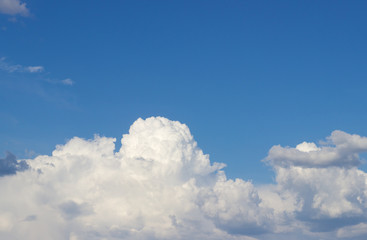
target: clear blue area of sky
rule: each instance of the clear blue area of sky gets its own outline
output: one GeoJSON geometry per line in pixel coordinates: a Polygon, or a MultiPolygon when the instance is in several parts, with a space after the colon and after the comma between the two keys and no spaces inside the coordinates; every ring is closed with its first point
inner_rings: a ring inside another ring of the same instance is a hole
{"type": "Polygon", "coordinates": [[[367,1],[120,1],[62,1],[28,0],[27,5],[31,13],[31,17],[17,17],[16,21],[0,14],[0,57],[5,57],[8,64],[28,66],[44,66],[45,72],[37,74],[0,71],[0,154],[8,150],[20,158],[25,157],[27,151],[34,151],[38,154],[50,154],[56,144],[62,144],[74,136],[92,138],[94,133],[119,139],[138,117],[160,116],[186,123],[204,152],[210,154],[211,161],[227,163],[227,176],[253,179],[254,183],[270,182],[274,175],[262,161],[270,147],[277,144],[294,146],[303,141],[317,141],[323,139],[336,129],[367,136],[367,1]],[[71,78],[76,83],[72,86],[53,83],[53,81],[71,78]]]}

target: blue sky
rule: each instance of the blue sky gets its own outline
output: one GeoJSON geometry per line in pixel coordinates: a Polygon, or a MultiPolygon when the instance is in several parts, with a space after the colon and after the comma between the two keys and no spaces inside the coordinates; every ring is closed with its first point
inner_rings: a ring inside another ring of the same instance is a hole
{"type": "Polygon", "coordinates": [[[0,239],[11,239],[147,239],[218,239],[241,240],[318,239],[346,239],[361,240],[367,238],[367,168],[365,163],[367,148],[367,80],[367,1],[86,1],[0,0],[0,119],[0,191],[4,197],[0,198],[0,239]]]}
{"type": "Polygon", "coordinates": [[[365,1],[309,1],[305,2],[285,1],[92,1],[85,3],[70,1],[55,2],[34,0],[26,2],[30,16],[1,14],[0,55],[8,65],[43,66],[45,71],[38,73],[0,71],[1,119],[0,152],[10,151],[20,158],[26,156],[25,151],[33,151],[38,154],[50,154],[56,144],[62,144],[74,136],[89,138],[95,133],[119,138],[138,117],[163,116],[187,124],[204,152],[210,154],[212,161],[227,162],[227,173],[232,177],[239,177],[264,182],[272,181],[271,173],[261,161],[271,146],[277,144],[294,146],[303,141],[317,141],[337,129],[362,135],[367,135],[365,124],[367,119],[365,91],[366,85],[366,5],[365,1]],[[73,86],[54,83],[68,78],[74,82],[73,86]]]}
{"type": "Polygon", "coordinates": [[[313,141],[321,139],[335,129],[366,135],[364,124],[367,120],[365,91],[366,87],[366,5],[365,1],[310,1],[306,2],[284,1],[157,1],[91,1],[86,4],[73,1],[54,2],[34,0],[25,2],[30,12],[29,17],[1,15],[1,55],[9,65],[43,66],[45,70],[38,74],[1,72],[1,119],[0,152],[8,150],[20,157],[24,157],[25,149],[41,154],[49,154],[55,146],[74,136],[89,138],[95,133],[119,138],[138,117],[164,116],[187,124],[204,152],[209,153],[212,160],[226,162],[228,175],[235,177],[242,177],[264,182],[270,181],[269,172],[261,161],[271,146],[277,144],[293,146],[304,140],[313,141]],[[45,79],[60,81],[68,78],[74,82],[73,86],[51,83],[45,79]]]}

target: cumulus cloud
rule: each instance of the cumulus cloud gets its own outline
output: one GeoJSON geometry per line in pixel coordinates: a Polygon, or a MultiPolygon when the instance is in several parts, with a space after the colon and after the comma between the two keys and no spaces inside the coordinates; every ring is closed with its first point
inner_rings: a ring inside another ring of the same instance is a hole
{"type": "MultiPolygon", "coordinates": [[[[256,187],[252,182],[241,179],[227,179],[223,163],[211,163],[208,157],[198,146],[186,125],[160,117],[153,117],[144,120],[139,118],[130,128],[129,133],[123,135],[120,150],[115,149],[115,139],[96,135],[93,139],[87,140],[75,137],[63,145],[58,145],[50,156],[45,155],[26,160],[30,168],[16,174],[0,177],[0,190],[5,197],[0,198],[0,238],[9,239],[191,239],[280,239],[285,236],[295,236],[299,239],[332,239],[351,236],[357,239],[367,234],[363,229],[366,220],[367,198],[366,173],[349,164],[316,165],[312,157],[308,158],[312,164],[296,164],[298,156],[293,159],[287,155],[286,164],[280,164],[280,160],[274,161],[268,160],[273,166],[276,173],[276,183],[256,187]],[[348,229],[354,233],[347,235],[348,229]]],[[[321,152],[325,148],[334,148],[337,153],[344,152],[346,157],[363,151],[365,138],[340,132],[334,132],[328,145],[318,147],[314,144],[303,143],[294,149],[303,153],[321,152]]],[[[271,149],[267,160],[274,156],[271,149]]]]}
{"type": "MultiPolygon", "coordinates": [[[[303,142],[294,148],[290,147],[273,146],[270,150],[268,155],[265,161],[271,165],[276,173],[277,188],[281,189],[280,193],[289,192],[298,199],[293,203],[299,208],[294,212],[295,219],[299,220],[306,224],[309,230],[315,232],[328,232],[344,228],[348,226],[366,222],[367,204],[367,174],[361,170],[357,168],[361,163],[359,153],[367,151],[367,138],[356,135],[349,134],[342,131],[336,130],[324,141],[322,141],[319,147],[314,143],[303,142]]],[[[338,236],[342,235],[339,230],[338,236]]]]}
{"type": "Polygon", "coordinates": [[[359,158],[358,153],[365,152],[367,151],[367,137],[361,137],[357,135],[352,135],[341,131],[337,130],[332,132],[331,136],[327,137],[327,141],[322,143],[321,147],[317,147],[315,143],[310,143],[304,142],[296,146],[296,148],[278,146],[273,146],[270,150],[268,156],[265,160],[274,166],[284,166],[282,167],[291,166],[314,167],[327,167],[331,166],[352,167],[358,166],[361,163],[359,158]]]}
{"type": "Polygon", "coordinates": [[[0,13],[10,15],[14,15],[29,16],[29,10],[26,5],[27,4],[18,0],[0,0],[0,13]]]}
{"type": "MultiPolygon", "coordinates": [[[[183,124],[163,118],[150,118],[145,120],[139,119],[131,126],[129,133],[123,136],[121,149],[115,153],[115,139],[96,136],[91,141],[75,137],[63,145],[58,145],[51,156],[40,156],[28,162],[30,169],[14,178],[0,179],[1,183],[0,188],[7,197],[0,200],[0,218],[4,223],[0,236],[33,239],[47,238],[58,239],[170,239],[186,239],[194,237],[205,239],[240,239],[237,235],[232,235],[230,231],[239,231],[243,234],[253,234],[253,226],[261,232],[268,228],[262,224],[269,220],[263,215],[257,217],[257,213],[269,211],[258,206],[260,200],[253,185],[242,180],[226,180],[225,175],[221,170],[225,164],[210,163],[209,157],[199,149],[187,126],[183,124]],[[242,200],[246,200],[239,212],[234,204],[242,204],[242,200]],[[237,226],[230,226],[234,219],[240,221],[237,226]],[[33,221],[19,221],[19,219],[28,219],[32,216],[33,221]],[[233,198],[238,192],[246,195],[233,198]],[[224,188],[231,196],[223,195],[224,188]],[[23,202],[19,196],[28,196],[23,202]],[[234,189],[226,189],[228,184],[234,189]],[[9,199],[14,198],[19,199],[14,202],[9,199]],[[18,190],[6,187],[10,185],[18,190]]],[[[251,239],[242,235],[241,239],[251,239]]]]}
{"type": "Polygon", "coordinates": [[[355,225],[342,228],[337,231],[337,236],[340,238],[348,239],[360,236],[358,239],[365,239],[365,237],[367,234],[367,223],[362,223],[355,225]]]}
{"type": "Polygon", "coordinates": [[[281,168],[277,169],[277,175],[276,179],[279,186],[284,190],[290,191],[293,195],[297,197],[301,207],[295,214],[296,218],[305,222],[309,226],[311,231],[329,231],[358,222],[367,220],[365,216],[366,215],[367,185],[366,186],[367,175],[362,171],[354,168],[348,169],[338,167],[324,168],[308,168],[293,167],[289,168],[281,168]]]}

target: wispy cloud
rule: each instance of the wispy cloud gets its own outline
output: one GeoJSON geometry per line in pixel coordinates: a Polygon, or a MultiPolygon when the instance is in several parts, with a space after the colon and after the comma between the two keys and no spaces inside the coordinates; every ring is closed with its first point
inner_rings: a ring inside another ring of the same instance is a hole
{"type": "Polygon", "coordinates": [[[25,17],[30,15],[30,12],[25,3],[18,0],[0,0],[0,13],[14,16],[15,15],[20,15],[25,17]]]}
{"type": "Polygon", "coordinates": [[[42,72],[44,71],[44,67],[42,66],[30,66],[26,67],[26,70],[32,73],[42,72]]]}
{"type": "Polygon", "coordinates": [[[70,85],[70,86],[74,84],[75,83],[71,80],[73,79],[67,78],[63,80],[61,80],[61,83],[65,85],[70,85]]]}
{"type": "Polygon", "coordinates": [[[21,71],[22,67],[22,66],[17,64],[15,65],[9,64],[6,62],[6,58],[5,57],[1,57],[0,60],[0,70],[5,71],[9,73],[12,73],[17,71],[21,71]]]}
{"type": "MultiPolygon", "coordinates": [[[[45,70],[44,66],[25,66],[18,64],[14,64],[8,63],[6,57],[1,57],[0,60],[0,70],[6,72],[10,74],[17,73],[24,73],[37,74],[45,72],[45,70]]],[[[41,75],[39,75],[39,79],[43,80],[43,81],[55,84],[60,84],[70,86],[74,85],[75,82],[70,78],[67,78],[62,80],[50,79],[49,77],[45,77],[41,75]]]]}
{"type": "Polygon", "coordinates": [[[5,71],[9,73],[18,72],[22,72],[37,73],[45,71],[43,66],[23,66],[19,64],[11,64],[6,61],[6,57],[1,57],[0,60],[0,70],[5,71]]]}

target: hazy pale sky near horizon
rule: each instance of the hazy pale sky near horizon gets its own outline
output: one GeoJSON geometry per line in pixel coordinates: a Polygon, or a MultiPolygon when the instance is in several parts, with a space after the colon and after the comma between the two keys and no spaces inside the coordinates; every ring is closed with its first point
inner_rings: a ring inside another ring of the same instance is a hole
{"type": "MultiPolygon", "coordinates": [[[[240,215],[229,218],[224,209],[219,210],[215,204],[200,206],[200,218],[211,219],[208,223],[200,220],[204,227],[212,224],[225,233],[208,235],[210,239],[227,237],[266,234],[266,239],[274,239],[278,236],[296,236],[301,239],[296,226],[288,231],[284,224],[291,219],[303,226],[299,228],[312,233],[314,238],[352,237],[345,232],[357,232],[353,237],[364,239],[366,233],[361,230],[366,226],[367,198],[366,193],[351,191],[350,196],[359,196],[355,203],[347,196],[340,196],[340,203],[323,199],[327,194],[339,196],[340,188],[326,194],[330,186],[318,186],[315,179],[322,171],[327,183],[331,178],[351,179],[345,186],[367,189],[363,184],[366,167],[364,163],[367,114],[367,67],[367,2],[363,1],[85,1],[0,0],[0,113],[0,168],[0,174],[8,177],[26,173],[45,163],[36,156],[48,154],[50,163],[56,159],[71,160],[63,155],[79,156],[75,149],[85,145],[95,162],[95,156],[108,156],[112,159],[166,159],[168,152],[152,152],[147,150],[155,147],[154,141],[173,141],[172,152],[184,156],[195,156],[192,163],[181,163],[191,169],[172,178],[184,182],[192,176],[199,182],[204,180],[199,177],[214,174],[224,170],[228,179],[243,179],[236,186],[248,193],[251,199],[239,199],[227,204],[232,206],[248,200],[247,208],[255,206],[260,216],[275,214],[271,219],[264,218],[244,221],[243,225],[233,226],[231,220],[243,221],[240,215]],[[275,196],[275,191],[279,199],[286,199],[293,208],[272,205],[266,200],[275,196]],[[226,167],[208,164],[193,146],[195,141],[204,154],[208,154],[211,162],[225,163],[226,167]],[[132,150],[120,142],[123,134],[141,148],[132,150]],[[106,153],[103,146],[114,149],[117,155],[113,157],[106,153]],[[302,198],[308,194],[315,189],[314,199],[302,198]],[[281,226],[272,224],[280,219],[285,223],[281,226]],[[333,212],[331,206],[340,206],[339,212],[333,212]],[[57,155],[53,155],[56,145],[60,145],[57,155]],[[291,181],[297,174],[305,178],[291,181]],[[137,132],[128,131],[133,123],[137,132]],[[150,131],[154,138],[146,142],[150,131]],[[251,191],[259,195],[261,205],[251,191]],[[82,139],[95,139],[84,143],[82,139]],[[293,195],[297,189],[305,189],[293,195]],[[251,227],[256,232],[246,231],[251,227]],[[321,236],[318,232],[328,232],[321,236]]],[[[70,209],[90,216],[103,201],[88,201],[78,196],[61,203],[52,203],[63,211],[65,221],[78,219],[70,209]]],[[[208,186],[220,200],[224,185],[218,185],[219,173],[214,190],[208,186]]],[[[171,218],[179,227],[181,215],[183,225],[188,222],[183,213],[171,218]]],[[[36,213],[28,212],[24,219],[38,219],[43,219],[36,213]]],[[[84,234],[76,231],[69,236],[83,239],[84,234]]],[[[132,225],[145,225],[136,217],[132,225]]],[[[62,178],[46,180],[56,184],[62,178]]],[[[178,231],[177,238],[184,239],[182,232],[178,231]]],[[[127,166],[133,169],[141,169],[133,164],[127,166]]],[[[137,193],[130,193],[133,197],[142,196],[137,193]]],[[[177,236],[168,231],[165,236],[177,236]]],[[[108,224],[115,222],[112,216],[108,224]]],[[[207,199],[203,193],[200,200],[207,199]]]]}

